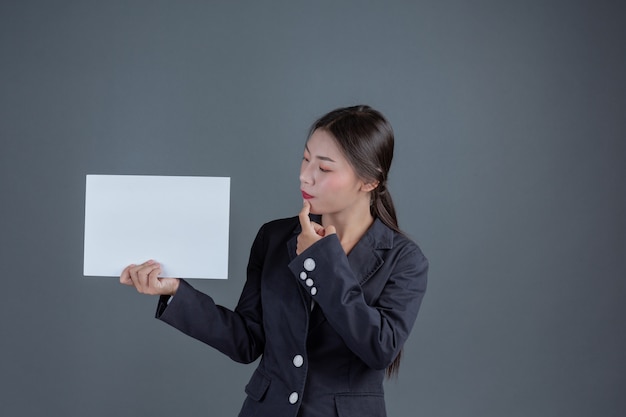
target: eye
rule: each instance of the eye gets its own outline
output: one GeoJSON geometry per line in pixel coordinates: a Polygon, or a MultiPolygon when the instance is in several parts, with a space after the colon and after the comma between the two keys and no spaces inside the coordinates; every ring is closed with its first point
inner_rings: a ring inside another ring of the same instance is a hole
{"type": "Polygon", "coordinates": [[[320,165],[319,169],[320,171],[325,173],[330,172],[330,170],[322,167],[320,165]]]}
{"type": "Polygon", "coordinates": [[[302,160],[308,162],[309,162],[309,159],[305,156],[303,156],[302,160]]]}

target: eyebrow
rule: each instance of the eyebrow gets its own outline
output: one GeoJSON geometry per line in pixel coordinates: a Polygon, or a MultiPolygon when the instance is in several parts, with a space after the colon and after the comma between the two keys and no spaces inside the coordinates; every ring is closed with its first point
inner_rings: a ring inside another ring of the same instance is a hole
{"type": "MultiPolygon", "coordinates": [[[[330,158],[331,157],[315,155],[316,158],[321,160],[331,162],[336,163],[336,161],[330,158]]],[[[305,149],[308,153],[312,153],[311,152],[308,147],[308,145],[305,145],[305,149]]]]}

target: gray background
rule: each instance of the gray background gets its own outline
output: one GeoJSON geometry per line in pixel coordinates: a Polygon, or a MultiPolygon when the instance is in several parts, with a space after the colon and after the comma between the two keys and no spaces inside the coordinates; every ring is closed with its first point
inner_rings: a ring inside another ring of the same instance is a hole
{"type": "MultiPolygon", "coordinates": [[[[389,416],[626,416],[626,143],[626,9],[620,1],[512,1],[330,2],[86,1],[1,1],[0,6],[0,264],[2,268],[0,406],[4,416],[233,416],[239,410],[252,366],[240,365],[152,318],[156,299],[138,294],[112,279],[82,277],[84,191],[85,173],[232,176],[230,280],[192,282],[227,306],[234,306],[242,286],[249,247],[259,226],[270,219],[295,215],[300,207],[298,171],[306,130],[314,118],[338,106],[367,102],[387,115],[396,130],[397,145],[391,185],[403,229],[420,244],[432,263],[428,294],[409,342],[398,381],[386,383],[389,416]]],[[[148,189],[128,204],[155,205],[160,196],[148,189]]]]}

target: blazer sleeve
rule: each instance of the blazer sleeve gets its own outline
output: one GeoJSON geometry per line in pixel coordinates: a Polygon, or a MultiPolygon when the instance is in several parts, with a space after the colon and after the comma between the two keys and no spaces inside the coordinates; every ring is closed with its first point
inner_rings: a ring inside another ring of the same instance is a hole
{"type": "Polygon", "coordinates": [[[342,338],[349,349],[370,367],[374,369],[385,369],[392,363],[407,339],[415,321],[426,287],[428,266],[428,262],[416,245],[409,241],[385,257],[383,267],[378,271],[375,279],[387,280],[378,298],[370,306],[366,301],[363,290],[359,282],[362,278],[355,275],[336,235],[331,235],[320,240],[292,260],[289,267],[296,278],[305,288],[322,310],[329,323],[342,338]],[[305,277],[312,278],[307,283],[305,277]]]}
{"type": "Polygon", "coordinates": [[[261,299],[261,272],[263,267],[264,251],[263,227],[256,236],[251,251],[247,271],[247,279],[236,307],[234,311],[216,304],[211,297],[195,289],[185,281],[181,280],[179,288],[175,296],[167,303],[169,297],[161,297],[157,307],[156,317],[188,335],[217,349],[239,363],[250,363],[257,359],[263,351],[265,343],[261,299]]]}

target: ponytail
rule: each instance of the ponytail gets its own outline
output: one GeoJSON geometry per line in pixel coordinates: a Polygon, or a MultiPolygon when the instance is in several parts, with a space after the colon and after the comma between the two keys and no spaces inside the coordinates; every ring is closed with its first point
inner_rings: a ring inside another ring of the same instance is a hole
{"type": "MultiPolygon", "coordinates": [[[[380,183],[372,192],[372,196],[371,213],[373,217],[381,220],[381,222],[391,229],[399,233],[402,233],[398,225],[398,223],[395,208],[391,196],[388,191],[385,183],[380,183]]],[[[402,349],[401,349],[391,364],[386,368],[385,373],[387,378],[397,377],[399,373],[399,369],[402,353],[402,349]]]]}
{"type": "Polygon", "coordinates": [[[385,183],[380,183],[372,192],[372,196],[371,213],[374,218],[379,218],[386,226],[399,233],[402,233],[399,227],[395,209],[391,196],[388,191],[385,183]]]}

